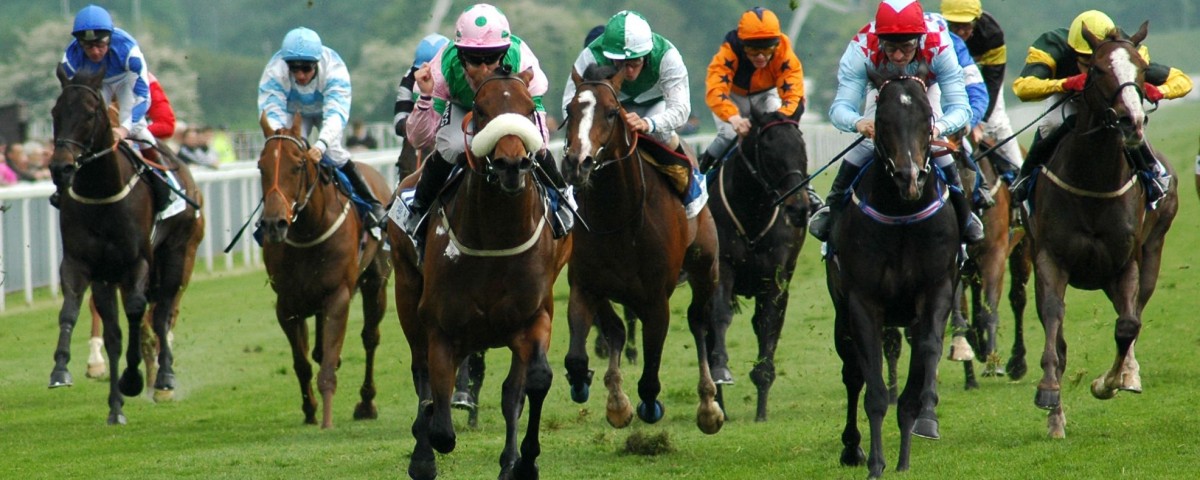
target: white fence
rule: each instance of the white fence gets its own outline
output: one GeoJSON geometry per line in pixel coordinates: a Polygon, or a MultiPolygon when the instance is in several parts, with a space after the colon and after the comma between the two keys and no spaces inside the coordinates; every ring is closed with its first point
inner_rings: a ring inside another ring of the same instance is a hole
{"type": "MultiPolygon", "coordinates": [[[[47,199],[55,188],[48,181],[0,188],[0,207],[7,209],[0,216],[0,291],[0,312],[5,311],[7,293],[24,292],[25,303],[32,304],[36,288],[47,287],[55,299],[59,294],[59,265],[62,254],[58,223],[58,211],[50,206],[47,199]]],[[[205,236],[197,254],[197,271],[210,272],[260,266],[262,252],[246,232],[230,254],[222,253],[238,230],[247,220],[261,197],[259,174],[253,160],[234,163],[217,171],[194,169],[193,173],[204,196],[205,236]]],[[[801,127],[805,134],[811,173],[823,165],[854,139],[853,135],[838,132],[826,124],[805,124],[801,127]]],[[[358,153],[355,159],[380,168],[389,180],[396,180],[395,160],[399,152],[398,148],[358,153]]],[[[706,145],[712,138],[711,134],[688,137],[688,141],[699,148],[706,145]]],[[[562,148],[561,140],[551,143],[551,151],[558,155],[562,148]]]]}

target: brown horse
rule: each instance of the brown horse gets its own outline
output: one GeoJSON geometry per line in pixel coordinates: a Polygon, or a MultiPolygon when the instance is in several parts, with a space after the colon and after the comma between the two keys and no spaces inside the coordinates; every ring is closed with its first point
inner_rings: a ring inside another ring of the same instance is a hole
{"type": "MultiPolygon", "coordinates": [[[[55,144],[51,165],[56,184],[65,189],[60,200],[60,229],[63,241],[63,259],[59,269],[64,299],[59,316],[60,331],[50,383],[51,388],[73,384],[67,365],[70,358],[70,337],[77,320],[85,291],[91,286],[104,327],[105,348],[116,372],[122,345],[116,291],[120,292],[129,330],[125,369],[120,376],[110,375],[108,424],[124,424],[123,397],[140,394],[145,384],[137,365],[142,361],[143,321],[149,316],[154,336],[164,340],[178,314],[179,301],[191,274],[196,250],[203,235],[204,220],[198,207],[169,205],[157,222],[149,182],[162,182],[112,136],[116,113],[110,109],[102,95],[104,72],[81,72],[69,81],[61,68],[56,72],[63,88],[52,110],[55,144]]],[[[172,351],[165,340],[158,352],[154,386],[157,400],[168,399],[175,388],[172,351]]],[[[202,199],[186,165],[167,161],[183,192],[200,206],[202,199]]]]}
{"type": "MultiPolygon", "coordinates": [[[[1178,209],[1177,182],[1172,182],[1166,196],[1160,200],[1156,208],[1147,212],[1145,190],[1131,164],[1131,152],[1144,142],[1145,111],[1142,106],[1144,76],[1147,65],[1137,49],[1148,33],[1146,23],[1130,38],[1117,28],[1103,38],[1097,38],[1084,28],[1084,37],[1094,50],[1086,84],[1077,101],[1076,127],[1065,136],[1043,169],[1034,188],[1033,205],[1029,226],[1033,241],[1036,302],[1045,333],[1045,345],[1041,361],[1045,373],[1038,385],[1034,404],[1050,411],[1047,428],[1051,437],[1065,437],[1065,419],[1059,391],[1066,367],[1067,345],[1063,329],[1066,287],[1105,291],[1118,315],[1115,327],[1116,356],[1110,368],[1091,384],[1092,395],[1099,399],[1110,399],[1120,390],[1140,393],[1142,389],[1134,347],[1142,325],[1141,315],[1155,288],[1165,236],[1178,209]]],[[[1165,169],[1173,170],[1169,162],[1161,161],[1165,169]]]]}
{"type": "MultiPolygon", "coordinates": [[[[547,359],[553,315],[553,285],[570,251],[569,237],[555,241],[547,224],[549,212],[534,178],[534,152],[541,148],[541,135],[530,119],[536,108],[527,86],[532,79],[531,70],[513,75],[503,68],[493,76],[478,79],[473,113],[474,138],[458,191],[431,212],[421,267],[412,243],[395,224],[388,229],[393,248],[397,312],[411,349],[413,381],[419,403],[412,430],[416,442],[409,466],[409,475],[420,480],[438,476],[433,450],[448,454],[457,443],[449,409],[458,365],[472,353],[489,348],[508,347],[512,353],[511,369],[503,387],[502,409],[506,424],[505,446],[500,457],[501,478],[537,478],[541,411],[553,375],[547,359]],[[527,397],[529,402],[527,431],[518,453],[518,423],[527,397]]],[[[415,175],[406,179],[402,186],[415,184],[415,175]]]]}
{"type": "MultiPolygon", "coordinates": [[[[299,383],[305,423],[316,424],[317,401],[312,392],[312,369],[308,356],[308,317],[315,316],[315,344],[312,349],[312,359],[321,365],[316,379],[323,409],[321,428],[332,428],[332,399],[337,387],[336,371],[340,365],[351,299],[356,291],[362,292],[364,321],[362,339],[366,354],[365,380],[360,390],[361,400],[354,410],[354,419],[375,419],[377,414],[373,399],[376,393],[373,376],[375,350],[379,343],[379,326],[387,305],[387,285],[390,263],[382,242],[364,231],[362,220],[355,213],[350,196],[333,179],[335,173],[332,167],[310,160],[306,154],[309,146],[303,136],[300,117],[297,113],[290,128],[272,130],[264,115],[260,120],[265,142],[258,163],[262,185],[264,208],[258,226],[263,234],[263,258],[271,285],[277,296],[275,307],[277,319],[291,346],[293,365],[299,383]]],[[[377,198],[386,198],[388,184],[376,170],[362,164],[356,167],[365,177],[377,198]]]]}
{"type": "Polygon", "coordinates": [[[863,167],[862,179],[852,195],[857,206],[847,208],[832,230],[831,254],[826,262],[827,285],[836,310],[834,339],[836,350],[843,361],[842,376],[847,392],[847,417],[842,436],[843,448],[840,459],[844,465],[861,465],[865,459],[872,479],[883,473],[882,426],[889,398],[882,370],[883,350],[882,337],[885,327],[905,327],[912,349],[907,383],[899,396],[897,412],[901,443],[897,471],[908,470],[912,435],[935,439],[939,437],[937,413],[937,371],[947,319],[954,302],[953,286],[958,274],[959,233],[954,209],[946,204],[947,193],[941,182],[930,181],[932,113],[925,91],[926,66],[922,64],[916,76],[882,77],[872,69],[868,74],[879,92],[876,119],[875,160],[863,167]],[[857,419],[858,403],[864,384],[867,388],[864,404],[870,427],[870,455],[864,459],[857,419]]]}
{"type": "MultiPolygon", "coordinates": [[[[709,368],[708,337],[711,333],[718,266],[716,228],[707,206],[693,219],[688,219],[678,197],[666,179],[640,158],[635,132],[628,131],[617,95],[624,77],[611,67],[594,67],[585,72],[583,78],[574,77],[578,91],[568,106],[567,151],[563,160],[564,178],[576,187],[582,228],[574,230],[575,254],[571,256],[569,273],[570,295],[568,314],[571,335],[570,348],[565,360],[573,399],[580,403],[587,401],[592,373],[588,368],[586,338],[593,320],[599,323],[609,344],[608,352],[621,352],[626,337],[623,322],[616,316],[609,299],[630,307],[643,323],[643,372],[638,385],[639,397],[638,416],[647,423],[656,423],[663,415],[658,374],[670,317],[669,301],[681,269],[687,272],[693,295],[688,311],[688,322],[695,341],[700,376],[697,424],[704,433],[717,433],[724,422],[724,414],[715,400],[716,390],[709,368]]],[[[611,354],[604,380],[608,390],[607,417],[610,424],[621,429],[631,423],[633,411],[621,385],[620,355],[611,354]]]]}

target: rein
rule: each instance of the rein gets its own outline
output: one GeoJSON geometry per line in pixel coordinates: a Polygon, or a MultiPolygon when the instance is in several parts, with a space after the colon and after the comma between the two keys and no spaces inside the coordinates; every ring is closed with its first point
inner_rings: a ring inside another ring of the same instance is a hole
{"type": "MultiPolygon", "coordinates": [[[[270,195],[274,193],[281,197],[287,206],[288,218],[288,223],[291,224],[298,220],[300,213],[308,206],[319,182],[319,172],[310,180],[308,166],[311,162],[304,153],[308,150],[307,141],[281,133],[277,133],[266,138],[264,144],[268,144],[273,140],[282,140],[276,143],[274,175],[271,186],[263,195],[263,202],[270,195]],[[307,189],[304,194],[302,203],[298,200],[290,200],[280,187],[280,177],[283,140],[293,143],[300,150],[300,154],[303,161],[302,175],[300,180],[302,189],[307,183],[307,189]]],[[[308,248],[322,243],[333,235],[344,223],[349,213],[352,202],[347,198],[340,214],[330,227],[315,239],[301,242],[288,238],[284,238],[285,244],[299,248],[308,248]]],[[[289,235],[296,230],[288,230],[289,235]]]]}
{"type": "MultiPolygon", "coordinates": [[[[738,152],[743,164],[747,169],[751,177],[755,179],[762,188],[764,193],[770,197],[769,201],[772,211],[769,219],[761,230],[752,237],[747,231],[745,227],[730,204],[726,193],[724,177],[725,168],[719,169],[717,182],[719,196],[735,227],[739,234],[747,240],[751,249],[771,230],[777,221],[780,209],[778,205],[799,189],[791,189],[788,196],[780,196],[778,189],[769,184],[754,164],[762,165],[761,153],[762,147],[762,134],[770,128],[781,125],[789,125],[798,128],[798,122],[790,119],[784,119],[767,123],[759,128],[758,134],[755,138],[754,159],[753,164],[739,144],[738,152]]],[[[794,175],[804,176],[804,172],[797,170],[791,170],[781,176],[776,185],[794,175]]],[[[807,183],[807,178],[801,184],[807,183]]]]}

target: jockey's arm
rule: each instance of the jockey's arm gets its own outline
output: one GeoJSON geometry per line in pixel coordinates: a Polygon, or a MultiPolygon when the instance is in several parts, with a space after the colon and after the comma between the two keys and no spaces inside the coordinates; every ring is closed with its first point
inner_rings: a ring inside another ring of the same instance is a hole
{"type": "Polygon", "coordinates": [[[690,91],[687,70],[678,51],[672,48],[665,53],[661,62],[660,71],[659,85],[663,92],[665,107],[663,111],[646,119],[650,124],[650,132],[663,131],[675,131],[686,123],[690,113],[690,91]]]}
{"type": "Polygon", "coordinates": [[[726,41],[721,46],[719,50],[712,59],[707,69],[705,99],[706,103],[715,116],[721,120],[728,122],[731,117],[738,115],[739,111],[737,107],[729,98],[732,85],[733,71],[731,65],[736,65],[738,59],[726,41]]]}
{"type": "Polygon", "coordinates": [[[352,101],[350,76],[347,66],[336,54],[331,60],[327,57],[323,59],[321,67],[325,75],[325,83],[322,91],[324,99],[322,107],[323,117],[318,140],[314,145],[324,154],[329,147],[341,145],[345,128],[348,121],[352,101]]]}
{"type": "Polygon", "coordinates": [[[832,124],[839,130],[852,133],[858,132],[856,124],[865,117],[860,112],[860,108],[863,104],[868,87],[866,71],[868,60],[852,41],[840,59],[837,73],[838,83],[835,98],[831,105],[828,115],[832,124]]]}

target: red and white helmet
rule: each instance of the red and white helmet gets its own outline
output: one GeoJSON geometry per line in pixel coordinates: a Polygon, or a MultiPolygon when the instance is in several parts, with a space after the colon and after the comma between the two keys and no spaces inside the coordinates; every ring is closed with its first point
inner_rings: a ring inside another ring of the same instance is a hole
{"type": "Polygon", "coordinates": [[[495,6],[480,3],[467,8],[458,18],[456,24],[455,45],[461,48],[473,50],[498,50],[506,48],[511,44],[511,36],[509,23],[505,15],[495,6]]]}
{"type": "Polygon", "coordinates": [[[875,34],[880,35],[914,35],[927,33],[927,27],[925,23],[923,9],[917,0],[883,0],[879,5],[875,18],[875,34]]]}

